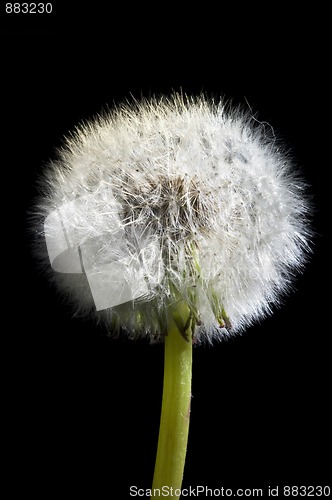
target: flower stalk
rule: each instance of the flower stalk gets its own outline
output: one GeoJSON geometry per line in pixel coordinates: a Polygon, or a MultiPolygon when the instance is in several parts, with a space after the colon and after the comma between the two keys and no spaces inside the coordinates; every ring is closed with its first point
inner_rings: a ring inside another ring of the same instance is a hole
{"type": "Polygon", "coordinates": [[[169,314],[168,333],[165,338],[164,377],[163,396],[157,454],[153,481],[151,499],[159,496],[158,491],[164,486],[171,488],[173,493],[172,498],[178,499],[180,495],[175,495],[175,490],[179,493],[182,483],[188,439],[190,415],[192,368],[192,335],[193,321],[192,314],[187,304],[182,300],[175,306],[170,308],[169,314]]]}

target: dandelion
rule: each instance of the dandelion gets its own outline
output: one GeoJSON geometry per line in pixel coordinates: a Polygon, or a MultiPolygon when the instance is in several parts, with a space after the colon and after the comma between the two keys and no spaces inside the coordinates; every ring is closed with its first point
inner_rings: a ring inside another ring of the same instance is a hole
{"type": "Polygon", "coordinates": [[[115,110],[82,125],[71,135],[55,161],[50,164],[41,181],[42,193],[38,206],[38,218],[43,224],[42,236],[46,242],[47,252],[41,257],[47,268],[53,267],[55,283],[68,298],[77,314],[92,315],[107,326],[110,334],[124,333],[132,337],[165,342],[165,369],[163,405],[154,486],[181,486],[188,434],[190,406],[192,344],[219,340],[240,332],[269,313],[291,287],[295,274],[303,268],[310,246],[309,208],[304,184],[270,129],[239,109],[233,109],[222,102],[211,102],[203,96],[191,98],[176,94],[168,98],[152,99],[120,106],[115,110]]]}

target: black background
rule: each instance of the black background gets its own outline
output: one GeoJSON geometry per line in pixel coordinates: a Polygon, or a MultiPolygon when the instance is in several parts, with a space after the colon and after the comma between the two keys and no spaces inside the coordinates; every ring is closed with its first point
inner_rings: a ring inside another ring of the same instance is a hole
{"type": "Polygon", "coordinates": [[[3,319],[4,396],[8,399],[6,436],[9,440],[8,462],[13,492],[21,488],[41,497],[87,494],[91,498],[129,498],[129,486],[151,487],[158,433],[163,373],[163,347],[124,339],[110,340],[92,322],[74,319],[44,277],[38,274],[30,249],[30,238],[26,230],[26,214],[36,194],[36,180],[62,139],[77,123],[127,98],[182,90],[190,94],[221,95],[258,113],[257,118],[270,124],[285,143],[309,184],[315,207],[313,224],[316,233],[313,256],[303,275],[297,279],[294,291],[273,315],[241,336],[213,347],[194,348],[193,362],[193,393],[190,434],[183,487],[205,485],[211,488],[263,488],[287,485],[324,485],[328,483],[328,460],[330,376],[330,282],[326,240],[329,181],[326,176],[330,167],[327,118],[329,98],[323,13],[291,18],[288,12],[257,13],[216,11],[207,5],[194,12],[188,10],[182,16],[173,5],[158,12],[146,11],[106,13],[95,6],[69,13],[58,5],[52,20],[3,17],[2,53],[4,157],[2,168],[4,304],[3,319]]]}

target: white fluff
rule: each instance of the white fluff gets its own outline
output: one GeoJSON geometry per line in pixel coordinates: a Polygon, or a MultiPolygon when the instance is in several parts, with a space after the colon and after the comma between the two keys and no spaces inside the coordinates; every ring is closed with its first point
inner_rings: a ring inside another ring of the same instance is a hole
{"type": "MultiPolygon", "coordinates": [[[[79,127],[67,140],[57,159],[50,164],[42,180],[43,193],[39,205],[42,221],[47,220],[45,231],[56,240],[60,229],[48,215],[62,209],[63,225],[74,227],[77,247],[94,237],[96,259],[112,262],[116,247],[117,259],[124,259],[126,278],[132,287],[133,298],[125,303],[97,311],[86,275],[77,273],[56,273],[56,281],[81,314],[92,313],[107,323],[111,334],[122,329],[133,337],[142,336],[158,341],[166,332],[167,307],[182,297],[189,305],[196,322],[194,336],[197,341],[223,337],[242,330],[254,321],[262,318],[289,288],[294,274],[303,266],[309,246],[308,207],[303,183],[295,172],[288,157],[276,143],[274,136],[267,136],[268,128],[261,125],[249,115],[233,109],[226,109],[223,102],[215,104],[203,97],[193,98],[175,95],[170,98],[153,99],[123,106],[79,127]],[[114,211],[119,230],[125,241],[125,245],[115,244],[114,211]],[[82,203],[76,202],[85,197],[90,199],[82,218],[82,203]],[[140,274],[134,264],[135,254],[145,271],[140,274]],[[112,201],[108,204],[104,194],[112,190],[112,201]]],[[[45,266],[50,267],[49,256],[44,254],[45,266]]],[[[104,268],[103,281],[108,279],[107,268],[104,268]]],[[[114,278],[110,268],[109,281],[114,278]]]]}

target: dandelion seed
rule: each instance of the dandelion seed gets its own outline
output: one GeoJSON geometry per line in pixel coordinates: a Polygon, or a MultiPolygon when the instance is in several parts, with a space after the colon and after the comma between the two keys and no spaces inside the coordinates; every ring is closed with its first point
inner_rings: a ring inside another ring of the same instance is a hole
{"type": "Polygon", "coordinates": [[[195,99],[175,95],[169,98],[154,99],[120,107],[112,113],[82,126],[68,139],[57,160],[51,164],[42,182],[44,192],[39,205],[45,225],[45,234],[49,251],[44,264],[49,265],[49,256],[57,273],[56,281],[79,313],[94,315],[107,324],[111,332],[121,329],[130,332],[131,336],[161,339],[166,333],[165,311],[170,302],[182,298],[195,313],[194,337],[196,341],[219,339],[242,330],[271,311],[271,307],[289,290],[295,272],[301,269],[306,259],[310,236],[307,219],[308,207],[304,193],[304,184],[295,172],[289,159],[276,144],[275,136],[267,137],[267,130],[252,117],[238,110],[225,110],[224,103],[214,104],[202,97],[195,99]]]}

